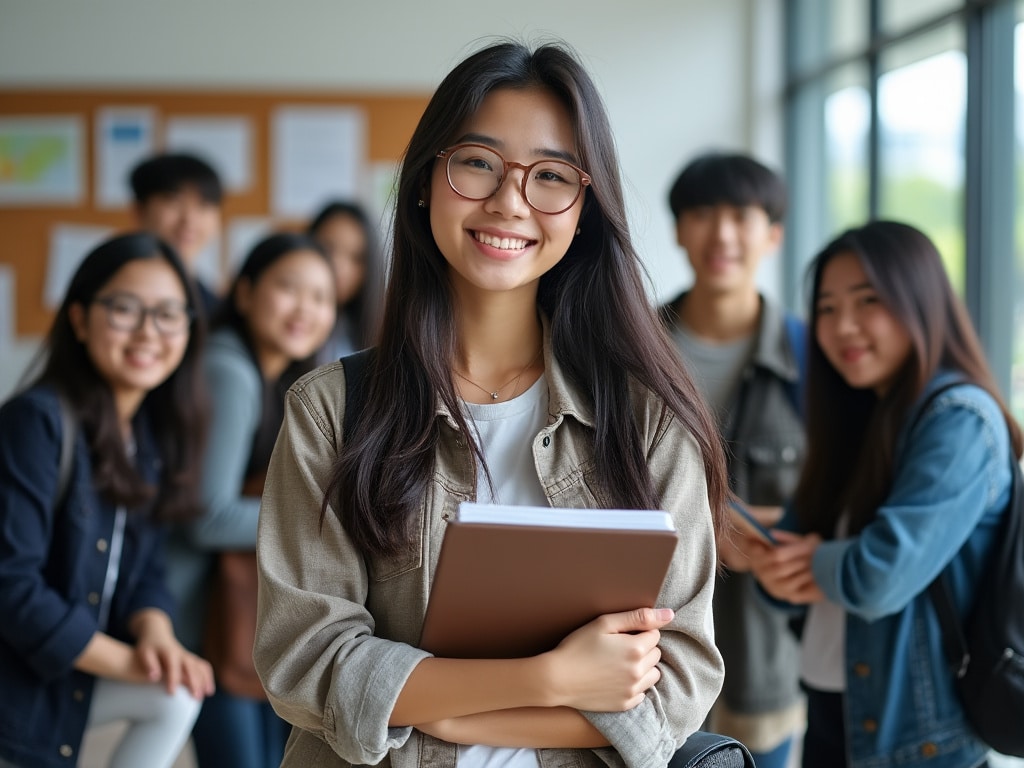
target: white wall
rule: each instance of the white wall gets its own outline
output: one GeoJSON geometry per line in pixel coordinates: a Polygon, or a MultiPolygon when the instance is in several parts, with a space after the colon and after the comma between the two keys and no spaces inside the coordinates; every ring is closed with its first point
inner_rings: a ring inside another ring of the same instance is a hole
{"type": "MultiPolygon", "coordinates": [[[[671,181],[689,155],[714,147],[750,150],[778,167],[781,160],[781,0],[542,0],[498,4],[471,0],[377,0],[359,3],[335,0],[0,0],[0,86],[132,86],[267,88],[337,88],[341,90],[431,90],[455,63],[489,35],[513,36],[531,41],[559,36],[577,48],[605,96],[620,153],[634,233],[649,270],[656,298],[667,298],[684,286],[690,275],[674,242],[672,223],[664,199],[671,181]]],[[[767,291],[777,295],[777,263],[770,261],[762,274],[767,291]]],[[[8,391],[0,371],[0,396],[8,391]]]]}

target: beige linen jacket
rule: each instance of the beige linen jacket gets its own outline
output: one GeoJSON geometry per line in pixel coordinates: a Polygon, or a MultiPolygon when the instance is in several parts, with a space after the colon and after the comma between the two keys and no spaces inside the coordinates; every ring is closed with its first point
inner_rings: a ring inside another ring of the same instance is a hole
{"type": "MultiPolygon", "coordinates": [[[[474,458],[446,409],[437,408],[442,427],[432,482],[420,507],[415,545],[398,557],[367,557],[357,551],[331,508],[320,531],[320,506],[341,441],[346,383],[341,362],[317,369],[296,383],[287,394],[286,414],[269,469],[258,526],[259,621],[254,654],[256,666],[274,709],[294,726],[283,764],[287,768],[380,764],[403,768],[430,766],[455,768],[457,747],[408,728],[388,728],[388,718],[410,672],[428,654],[416,647],[445,526],[444,516],[455,516],[459,502],[475,498],[474,458]]],[[[661,678],[638,707],[622,713],[583,712],[614,746],[600,749],[543,749],[537,753],[542,766],[638,766],[663,768],[688,735],[699,728],[720,690],[724,668],[713,637],[712,603],[716,556],[703,464],[693,438],[675,418],[663,418],[660,402],[644,390],[637,389],[632,401],[656,487],[681,536],[657,606],[675,609],[675,619],[661,631],[661,678]]],[[[547,346],[545,356],[550,407],[548,425],[532,440],[538,476],[552,507],[612,507],[595,475],[592,408],[560,371],[547,346]]]]}

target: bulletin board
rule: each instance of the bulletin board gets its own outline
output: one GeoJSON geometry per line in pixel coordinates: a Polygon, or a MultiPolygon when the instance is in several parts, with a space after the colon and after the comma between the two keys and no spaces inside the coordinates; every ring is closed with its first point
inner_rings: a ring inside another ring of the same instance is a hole
{"type": "Polygon", "coordinates": [[[15,334],[20,337],[45,334],[54,312],[43,300],[52,229],[59,224],[108,227],[120,230],[135,226],[130,204],[113,210],[97,201],[95,137],[97,113],[114,108],[151,108],[156,116],[156,150],[162,149],[161,125],[176,118],[241,118],[250,126],[251,172],[248,187],[239,191],[226,190],[223,208],[225,225],[235,217],[272,217],[279,226],[298,226],[303,222],[284,220],[273,211],[271,145],[274,116],[284,107],[358,107],[364,116],[365,166],[398,162],[429,99],[429,94],[397,94],[375,95],[329,92],[272,92],[137,90],[44,90],[0,89],[0,123],[9,118],[37,119],[41,125],[76,115],[82,128],[81,195],[77,201],[13,203],[0,198],[0,264],[13,266],[16,290],[15,334]]]}

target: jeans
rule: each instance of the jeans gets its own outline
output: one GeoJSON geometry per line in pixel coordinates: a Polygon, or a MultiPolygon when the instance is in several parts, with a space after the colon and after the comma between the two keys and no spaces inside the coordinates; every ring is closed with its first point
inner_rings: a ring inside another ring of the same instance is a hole
{"type": "Polygon", "coordinates": [[[278,768],[282,760],[285,746],[291,727],[274,712],[269,702],[234,696],[220,689],[213,695],[206,699],[192,733],[198,768],[278,768]]]}

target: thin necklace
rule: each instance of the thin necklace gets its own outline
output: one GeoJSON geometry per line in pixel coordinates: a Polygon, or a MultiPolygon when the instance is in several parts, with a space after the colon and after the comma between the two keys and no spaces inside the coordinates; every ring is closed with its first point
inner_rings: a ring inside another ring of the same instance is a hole
{"type": "Polygon", "coordinates": [[[494,390],[490,390],[473,381],[454,368],[453,371],[459,378],[476,387],[486,394],[490,396],[492,400],[498,400],[500,391],[515,381],[516,386],[513,390],[513,396],[518,389],[518,382],[528,369],[540,358],[543,348],[542,346],[536,354],[517,375],[494,390]]]}

